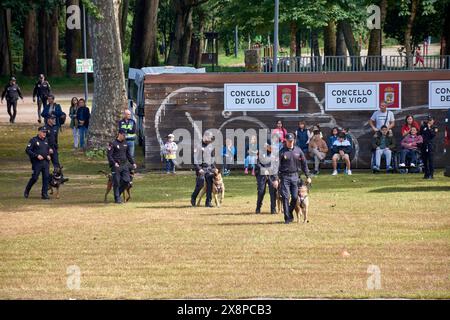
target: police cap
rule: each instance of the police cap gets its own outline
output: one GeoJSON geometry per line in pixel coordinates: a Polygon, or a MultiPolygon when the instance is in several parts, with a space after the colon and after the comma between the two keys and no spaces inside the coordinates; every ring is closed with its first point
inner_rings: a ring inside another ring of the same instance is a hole
{"type": "Polygon", "coordinates": [[[286,136],[286,140],[291,141],[293,141],[295,139],[294,134],[290,133],[289,132],[286,136]]]}

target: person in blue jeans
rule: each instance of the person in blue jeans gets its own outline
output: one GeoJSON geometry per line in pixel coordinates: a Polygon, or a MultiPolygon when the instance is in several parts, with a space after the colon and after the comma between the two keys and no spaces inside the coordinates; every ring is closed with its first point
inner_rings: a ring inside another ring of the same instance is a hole
{"type": "Polygon", "coordinates": [[[307,154],[308,152],[309,141],[312,135],[306,127],[306,123],[303,121],[298,122],[298,127],[296,131],[296,145],[305,153],[303,154],[307,154]]]}
{"type": "Polygon", "coordinates": [[[85,144],[85,141],[89,125],[90,113],[89,108],[86,106],[84,98],[80,98],[78,102],[77,119],[78,119],[79,139],[79,144],[80,148],[84,148],[85,144]]]}
{"type": "Polygon", "coordinates": [[[223,168],[222,172],[224,176],[228,176],[231,172],[229,168],[230,168],[230,164],[233,164],[236,154],[236,149],[233,144],[233,141],[230,139],[226,139],[226,143],[223,147],[222,153],[223,161],[223,168]]]}
{"type": "Polygon", "coordinates": [[[250,137],[250,142],[246,146],[246,157],[244,161],[244,165],[245,171],[243,172],[247,175],[249,171],[248,171],[250,166],[252,170],[252,175],[255,176],[255,168],[257,160],[258,148],[257,139],[258,138],[254,135],[250,137]]]}

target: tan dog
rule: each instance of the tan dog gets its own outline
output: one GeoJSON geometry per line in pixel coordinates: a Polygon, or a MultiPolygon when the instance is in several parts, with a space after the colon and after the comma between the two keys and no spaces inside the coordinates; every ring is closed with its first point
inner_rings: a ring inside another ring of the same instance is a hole
{"type": "MultiPolygon", "coordinates": [[[[107,183],[106,190],[104,197],[104,201],[106,204],[108,194],[109,194],[113,187],[112,174],[110,173],[108,173],[102,170],[100,170],[99,173],[103,173],[108,179],[107,183]]],[[[131,183],[123,192],[122,196],[124,202],[128,202],[130,200],[131,196],[131,183]]],[[[134,174],[134,171],[130,171],[131,182],[132,182],[134,174]]]]}
{"type": "Polygon", "coordinates": [[[303,223],[307,223],[309,222],[308,218],[309,204],[309,190],[307,186],[305,185],[301,185],[303,186],[299,187],[297,203],[296,202],[295,210],[297,218],[297,223],[301,222],[300,221],[299,217],[299,213],[304,216],[303,217],[303,223]]]}
{"type": "MultiPolygon", "coordinates": [[[[217,168],[213,170],[214,175],[212,189],[212,194],[214,198],[215,203],[217,207],[220,207],[223,202],[224,199],[225,189],[223,181],[222,176],[218,169],[217,168]]],[[[203,196],[206,192],[206,181],[204,185],[200,192],[197,203],[197,206],[199,206],[202,198],[203,196]]]]}

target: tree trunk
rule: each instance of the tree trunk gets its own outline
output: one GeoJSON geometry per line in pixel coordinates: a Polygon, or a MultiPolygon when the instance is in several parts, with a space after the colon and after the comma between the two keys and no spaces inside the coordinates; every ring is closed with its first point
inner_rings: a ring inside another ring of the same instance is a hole
{"type": "Polygon", "coordinates": [[[48,45],[47,56],[47,72],[48,76],[62,76],[62,70],[60,58],[59,45],[59,30],[58,26],[59,22],[59,8],[57,5],[53,10],[52,14],[49,15],[47,35],[48,39],[47,41],[48,45]]]}
{"type": "MultiPolygon", "coordinates": [[[[76,59],[82,58],[82,48],[81,41],[82,43],[81,34],[81,29],[68,29],[66,25],[65,38],[66,65],[66,72],[69,77],[76,75],[76,59]]],[[[71,5],[75,5],[79,6],[79,0],[66,0],[66,7],[71,5]]]]}
{"type": "Polygon", "coordinates": [[[347,48],[350,56],[351,56],[351,60],[352,70],[356,71],[361,69],[361,62],[359,57],[360,55],[360,50],[358,44],[355,39],[353,33],[352,27],[350,23],[347,21],[340,21],[339,24],[343,34],[346,45],[347,48]]]}
{"type": "Polygon", "coordinates": [[[129,0],[122,0],[121,6],[120,9],[120,34],[122,53],[125,49],[125,37],[126,33],[127,23],[129,8],[129,0]]]}
{"type": "Polygon", "coordinates": [[[23,75],[30,76],[36,76],[38,73],[38,45],[37,22],[36,10],[33,7],[27,14],[24,26],[24,46],[22,70],[23,75]]]}
{"type": "Polygon", "coordinates": [[[343,35],[342,29],[340,24],[337,25],[336,36],[336,56],[346,56],[347,54],[347,48],[345,42],[344,33],[343,35]]]}
{"type": "Polygon", "coordinates": [[[187,65],[190,49],[193,29],[192,18],[193,6],[195,5],[195,1],[191,0],[177,0],[173,1],[173,5],[175,14],[175,30],[173,42],[172,42],[168,60],[168,64],[173,65],[187,65]]]}
{"type": "Polygon", "coordinates": [[[127,101],[121,48],[120,43],[120,28],[118,14],[119,0],[91,0],[97,7],[103,18],[99,19],[89,16],[89,32],[92,36],[92,48],[94,67],[94,90],[92,108],[92,112],[90,121],[88,139],[88,148],[105,148],[110,141],[117,135],[117,121],[119,120],[121,112],[127,107],[127,101]]]}
{"type": "Polygon", "coordinates": [[[9,76],[13,74],[13,67],[12,69],[13,64],[11,56],[10,30],[11,28],[11,13],[9,9],[5,9],[0,6],[0,75],[7,75],[9,76]]]}
{"type": "Polygon", "coordinates": [[[159,0],[137,0],[133,24],[132,37],[130,51],[130,67],[135,68],[141,68],[147,66],[153,66],[158,65],[157,38],[157,16],[159,0]]]}
{"type": "MultiPolygon", "coordinates": [[[[194,59],[194,67],[199,69],[202,65],[201,61],[202,59],[202,49],[204,45],[204,31],[205,13],[204,11],[200,9],[198,13],[199,18],[198,19],[199,26],[198,27],[198,31],[199,37],[196,41],[196,45],[194,59]]],[[[229,48],[228,41],[227,41],[225,46],[229,48]]]]}
{"type": "Polygon", "coordinates": [[[418,4],[418,0],[411,0],[411,8],[410,13],[404,34],[405,50],[406,55],[407,59],[407,68],[411,68],[413,64],[413,49],[411,45],[411,39],[413,26],[417,11],[418,4]]]}
{"type": "Polygon", "coordinates": [[[296,37],[297,29],[297,25],[295,21],[291,21],[290,24],[290,69],[291,71],[295,71],[296,69],[296,57],[295,59],[296,53],[296,48],[297,42],[296,37]]]}
{"type": "Polygon", "coordinates": [[[382,46],[381,41],[383,26],[385,20],[387,5],[387,0],[380,0],[380,29],[373,29],[370,31],[369,38],[368,54],[368,58],[366,66],[366,69],[371,70],[379,70],[382,66],[382,57],[381,59],[382,51],[382,46]]]}
{"type": "Polygon", "coordinates": [[[297,28],[296,39],[296,51],[295,55],[298,57],[301,57],[302,43],[302,37],[300,28],[297,28]]]}
{"type": "MultiPolygon", "coordinates": [[[[447,13],[444,20],[444,25],[442,31],[442,36],[444,40],[445,44],[445,46],[442,51],[443,56],[444,55],[450,55],[450,3],[447,3],[446,10],[447,13]]],[[[449,66],[446,67],[449,68],[449,66]]]]}
{"type": "Polygon", "coordinates": [[[324,56],[335,56],[336,54],[336,26],[334,21],[329,21],[327,25],[328,26],[325,26],[323,31],[324,41],[324,56]]]}
{"type": "Polygon", "coordinates": [[[40,7],[38,13],[38,69],[39,73],[46,74],[47,72],[47,52],[48,48],[47,43],[48,13],[47,15],[45,8],[40,7]]]}

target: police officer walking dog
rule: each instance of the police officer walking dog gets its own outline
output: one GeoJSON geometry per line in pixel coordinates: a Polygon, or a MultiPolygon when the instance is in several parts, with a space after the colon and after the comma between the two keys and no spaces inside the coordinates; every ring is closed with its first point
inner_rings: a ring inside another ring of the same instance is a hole
{"type": "Polygon", "coordinates": [[[300,169],[303,171],[307,178],[307,183],[311,183],[311,180],[305,156],[302,150],[298,147],[294,145],[294,135],[291,133],[287,133],[285,145],[280,151],[279,156],[279,167],[281,194],[283,202],[283,208],[285,223],[287,224],[293,222],[293,211],[296,205],[298,197],[298,184],[299,178],[298,173],[300,169]],[[289,204],[289,198],[291,199],[289,204]]]}
{"type": "Polygon", "coordinates": [[[42,174],[42,183],[41,198],[45,200],[49,199],[48,193],[49,177],[49,172],[50,150],[46,136],[48,128],[44,127],[39,127],[39,132],[37,136],[32,138],[27,145],[26,152],[29,156],[30,160],[32,164],[32,169],[33,173],[25,189],[24,193],[24,197],[28,199],[30,191],[32,187],[37,181],[40,174],[42,174]]]}
{"type": "Polygon", "coordinates": [[[51,94],[51,87],[49,83],[45,78],[44,74],[40,74],[37,82],[33,90],[33,102],[35,102],[37,97],[38,122],[41,123],[41,105],[44,109],[46,107],[47,103],[48,96],[51,94]]]}
{"type": "Polygon", "coordinates": [[[121,195],[125,189],[131,181],[130,172],[130,166],[131,164],[135,170],[137,167],[132,156],[131,156],[129,148],[126,142],[126,131],[123,129],[119,129],[118,136],[113,142],[109,144],[107,154],[108,161],[111,169],[113,182],[114,194],[115,203],[122,203],[121,195]]]}
{"type": "Polygon", "coordinates": [[[257,183],[257,201],[255,213],[257,214],[261,213],[261,209],[267,185],[269,189],[270,201],[271,214],[276,214],[276,193],[277,191],[275,186],[278,182],[278,157],[272,156],[270,143],[265,144],[266,153],[258,154],[258,158],[255,170],[256,179],[257,183]]]}
{"type": "Polygon", "coordinates": [[[194,146],[194,168],[196,172],[196,183],[195,188],[191,196],[191,205],[196,207],[196,199],[199,193],[203,187],[206,182],[206,198],[205,207],[213,207],[211,203],[212,197],[212,188],[214,175],[213,171],[215,168],[214,161],[215,157],[215,153],[212,134],[210,132],[206,132],[203,137],[201,144],[194,146]]]}
{"type": "Polygon", "coordinates": [[[1,96],[1,103],[3,103],[3,100],[6,96],[7,106],[7,111],[10,117],[10,118],[9,122],[14,124],[17,113],[17,101],[20,97],[23,102],[23,97],[20,88],[16,83],[16,79],[15,77],[11,77],[9,84],[5,86],[1,96]]]}

